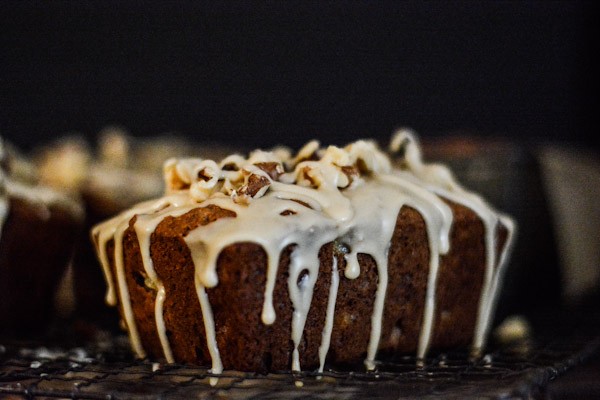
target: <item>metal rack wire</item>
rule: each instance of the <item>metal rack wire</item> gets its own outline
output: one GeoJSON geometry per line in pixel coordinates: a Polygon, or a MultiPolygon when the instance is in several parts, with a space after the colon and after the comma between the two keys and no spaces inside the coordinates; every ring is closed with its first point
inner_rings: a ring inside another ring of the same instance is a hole
{"type": "Polygon", "coordinates": [[[548,381],[590,356],[600,348],[600,337],[591,335],[550,341],[522,341],[494,350],[475,362],[469,361],[466,352],[451,352],[438,354],[428,359],[422,368],[418,368],[413,357],[391,357],[379,362],[376,372],[366,373],[361,366],[347,370],[328,369],[322,375],[311,372],[296,374],[285,372],[264,375],[227,371],[217,376],[210,374],[206,368],[176,364],[165,365],[132,358],[125,337],[106,335],[82,347],[57,346],[47,347],[40,342],[5,342],[0,347],[0,397],[48,399],[61,398],[88,399],[155,399],[166,398],[273,399],[278,398],[313,399],[406,398],[432,398],[436,397],[505,399],[535,397],[548,381]],[[210,379],[216,377],[219,381],[212,387],[210,379]]]}

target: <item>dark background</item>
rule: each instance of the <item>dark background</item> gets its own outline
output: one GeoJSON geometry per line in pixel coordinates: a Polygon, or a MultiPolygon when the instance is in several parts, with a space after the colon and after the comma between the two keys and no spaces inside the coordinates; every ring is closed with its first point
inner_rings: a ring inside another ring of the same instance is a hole
{"type": "Polygon", "coordinates": [[[69,131],[79,131],[92,137],[107,124],[121,124],[137,137],[174,131],[206,141],[227,141],[246,146],[269,147],[278,142],[296,147],[316,136],[326,143],[344,144],[359,137],[375,137],[386,141],[393,129],[407,124],[426,136],[463,131],[529,141],[541,139],[596,146],[593,134],[598,112],[596,85],[599,14],[590,2],[355,2],[235,2],[209,4],[190,2],[141,3],[119,2],[2,2],[0,6],[0,134],[26,149],[69,131]]]}

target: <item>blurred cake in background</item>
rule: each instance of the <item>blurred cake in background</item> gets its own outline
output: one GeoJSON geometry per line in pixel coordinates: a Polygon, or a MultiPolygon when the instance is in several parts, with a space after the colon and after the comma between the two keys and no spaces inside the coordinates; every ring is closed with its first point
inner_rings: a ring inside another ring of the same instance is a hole
{"type": "Polygon", "coordinates": [[[64,286],[65,295],[61,304],[66,313],[74,308],[76,320],[97,323],[100,327],[111,328],[117,327],[117,315],[113,309],[106,306],[103,300],[106,285],[87,234],[91,226],[141,201],[158,196],[164,191],[162,172],[163,161],[171,157],[202,156],[220,157],[231,150],[218,145],[196,145],[181,137],[167,134],[150,138],[135,138],[122,128],[109,127],[99,132],[96,145],[92,145],[80,135],[67,135],[48,145],[37,150],[35,160],[41,182],[69,193],[82,199],[85,209],[85,233],[77,245],[72,266],[72,284],[67,280],[64,286]]]}
{"type": "Polygon", "coordinates": [[[42,333],[55,315],[53,306],[57,288],[64,275],[73,251],[73,246],[80,233],[83,216],[83,209],[80,203],[66,194],[39,184],[35,168],[9,144],[5,145],[0,139],[0,291],[2,298],[0,302],[0,333],[7,334],[16,333],[20,335],[42,333]]]}

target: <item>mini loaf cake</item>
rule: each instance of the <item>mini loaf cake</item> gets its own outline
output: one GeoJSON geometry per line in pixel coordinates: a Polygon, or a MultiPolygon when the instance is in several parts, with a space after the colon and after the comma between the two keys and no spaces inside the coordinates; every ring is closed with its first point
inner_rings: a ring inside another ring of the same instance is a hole
{"type": "Polygon", "coordinates": [[[482,349],[489,329],[502,274],[513,238],[514,224],[510,218],[496,212],[479,197],[462,189],[443,165],[424,164],[414,135],[404,130],[394,136],[391,147],[397,161],[380,151],[374,142],[361,140],[344,147],[320,148],[317,141],[310,142],[294,156],[282,148],[269,152],[256,150],[246,158],[234,154],[218,162],[200,159],[170,159],[164,165],[167,193],[162,198],[142,203],[93,228],[92,236],[109,288],[106,299],[109,304],[118,305],[136,355],[174,362],[211,364],[213,374],[228,369],[255,371],[323,369],[326,362],[331,365],[364,362],[368,370],[375,369],[378,353],[413,352],[422,360],[430,347],[441,348],[471,344],[474,350],[482,349]]]}
{"type": "Polygon", "coordinates": [[[77,201],[52,189],[34,183],[33,168],[29,168],[28,163],[13,153],[8,154],[0,140],[0,158],[1,162],[0,175],[0,292],[2,297],[0,301],[0,330],[1,334],[14,333],[39,333],[55,315],[53,311],[55,291],[72,255],[73,246],[80,231],[83,215],[82,207],[77,201]]]}

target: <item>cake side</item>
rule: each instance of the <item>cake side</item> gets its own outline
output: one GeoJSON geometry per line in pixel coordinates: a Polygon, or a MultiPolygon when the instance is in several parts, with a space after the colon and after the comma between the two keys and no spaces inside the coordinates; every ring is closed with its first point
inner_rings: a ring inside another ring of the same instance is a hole
{"type": "MultiPolygon", "coordinates": [[[[246,242],[233,244],[223,249],[216,264],[220,285],[206,290],[211,304],[223,368],[250,371],[286,370],[290,368],[293,346],[290,341],[293,306],[289,298],[287,285],[290,256],[294,246],[284,249],[279,259],[278,274],[274,292],[278,317],[272,325],[265,325],[261,320],[267,269],[267,256],[259,244],[246,242]]],[[[319,252],[319,272],[299,351],[301,366],[311,370],[319,366],[319,348],[322,343],[334,256],[337,263],[339,286],[327,362],[333,364],[349,364],[363,360],[366,356],[377,281],[377,268],[372,258],[365,254],[359,256],[361,275],[355,279],[344,278],[346,260],[333,243],[326,243],[319,252]]],[[[166,331],[175,361],[210,366],[211,358],[208,350],[201,309],[194,286],[194,264],[184,239],[189,231],[223,217],[235,218],[230,212],[213,206],[197,208],[177,218],[167,218],[160,223],[152,235],[150,249],[158,279],[165,284],[165,301],[163,311],[166,331]]],[[[468,345],[472,341],[485,269],[484,256],[483,225],[476,215],[466,207],[449,203],[455,216],[451,239],[451,251],[441,258],[433,339],[430,346],[437,349],[468,345]]],[[[389,279],[379,351],[386,353],[414,353],[417,349],[423,315],[429,263],[429,251],[424,219],[413,209],[405,206],[398,215],[390,248],[388,264],[389,279]]],[[[125,261],[124,266],[135,319],[143,347],[152,359],[165,359],[155,318],[156,290],[149,281],[142,263],[134,216],[124,234],[125,261]]],[[[505,228],[499,227],[498,234],[505,235],[505,228]]]]}
{"type": "Polygon", "coordinates": [[[162,357],[169,361],[212,362],[211,372],[220,372],[224,367],[246,370],[293,369],[318,365],[321,372],[327,357],[334,363],[355,362],[362,357],[367,368],[374,369],[378,351],[414,351],[421,360],[431,346],[454,346],[473,338],[472,347],[477,351],[483,348],[514,231],[513,220],[496,212],[479,197],[461,188],[445,166],[423,163],[414,137],[404,131],[394,138],[393,147],[401,147],[403,160],[398,169],[392,169],[390,159],[371,142],[359,141],[342,148],[333,146],[323,149],[311,141],[294,157],[283,151],[254,151],[247,159],[235,154],[220,161],[194,159],[170,160],[165,164],[166,196],[139,205],[93,228],[93,237],[109,288],[107,295],[108,304],[119,305],[136,355],[162,357]]]}

